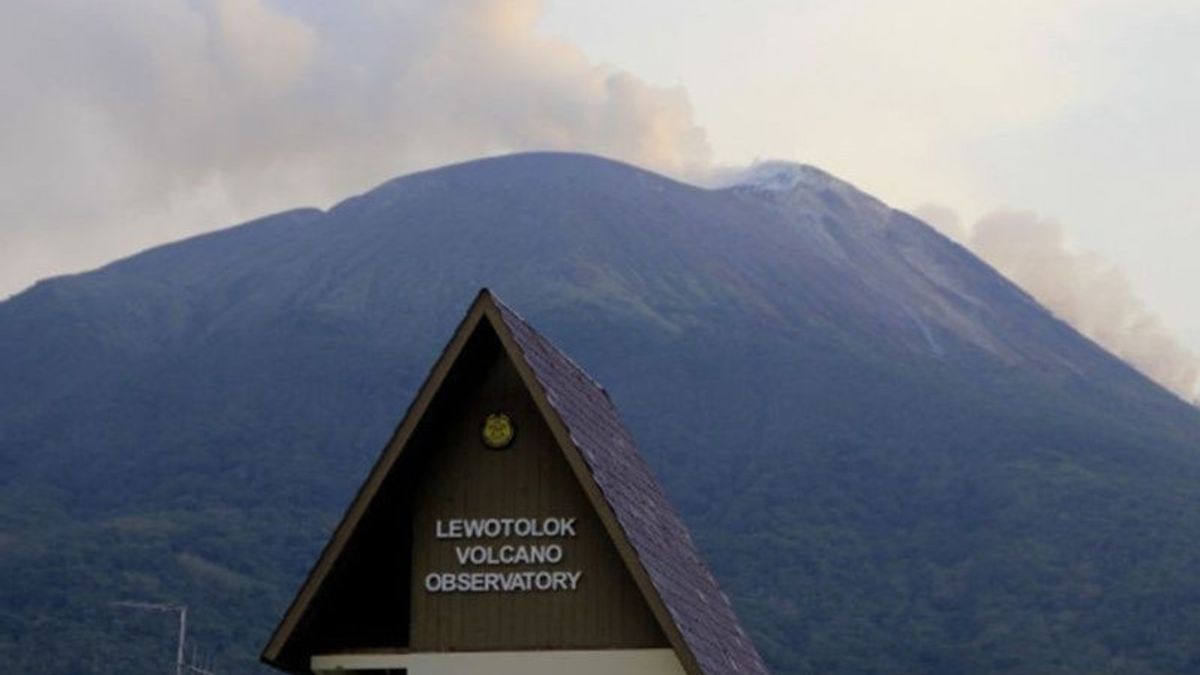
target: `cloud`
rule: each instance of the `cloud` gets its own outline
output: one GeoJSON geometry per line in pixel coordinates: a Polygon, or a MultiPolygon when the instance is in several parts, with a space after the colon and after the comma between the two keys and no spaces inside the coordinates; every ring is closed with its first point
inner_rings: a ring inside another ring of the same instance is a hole
{"type": "Polygon", "coordinates": [[[13,0],[0,5],[0,85],[7,103],[0,126],[0,253],[0,293],[17,290],[40,276],[91,266],[144,247],[283,208],[313,204],[322,206],[403,173],[478,156],[528,149],[578,150],[608,155],[682,177],[703,169],[710,148],[683,89],[654,86],[628,73],[594,63],[572,44],[537,33],[542,7],[536,0],[481,0],[446,2],[364,0],[337,4],[302,0],[284,5],[262,0],[112,0],[101,4],[58,0],[13,0]]]}
{"type": "Polygon", "coordinates": [[[913,210],[916,215],[966,246],[1027,291],[1056,315],[1163,386],[1189,400],[1195,397],[1200,386],[1200,359],[1180,342],[1154,313],[1147,309],[1135,294],[1127,277],[1111,263],[1096,255],[1074,252],[1068,247],[1062,226],[1028,211],[996,210],[984,216],[969,229],[964,228],[954,212],[942,206],[928,204],[913,210]]]}
{"type": "Polygon", "coordinates": [[[277,91],[292,88],[306,77],[312,64],[318,37],[315,29],[296,18],[272,12],[258,0],[216,0],[213,7],[217,24],[216,38],[223,43],[221,53],[230,59],[232,74],[248,79],[253,85],[277,91]]]}

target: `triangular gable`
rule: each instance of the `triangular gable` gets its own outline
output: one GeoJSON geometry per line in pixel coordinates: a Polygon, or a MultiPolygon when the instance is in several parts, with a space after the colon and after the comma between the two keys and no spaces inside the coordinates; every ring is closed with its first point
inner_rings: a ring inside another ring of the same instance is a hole
{"type": "Polygon", "coordinates": [[[641,458],[605,392],[579,368],[485,289],[480,293],[415,398],[398,429],[369,475],[264,651],[263,660],[286,670],[303,671],[307,666],[296,643],[304,638],[300,629],[359,528],[368,528],[370,507],[397,466],[421,422],[467,346],[484,326],[490,328],[540,413],[582,491],[659,628],[688,674],[767,673],[764,664],[741,628],[729,604],[698,555],[684,527],[641,458]]]}

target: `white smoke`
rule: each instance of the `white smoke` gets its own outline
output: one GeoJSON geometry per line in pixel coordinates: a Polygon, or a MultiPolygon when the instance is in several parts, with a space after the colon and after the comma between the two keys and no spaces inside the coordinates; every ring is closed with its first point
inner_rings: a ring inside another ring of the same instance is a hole
{"type": "Polygon", "coordinates": [[[706,165],[710,149],[683,90],[653,86],[628,73],[597,65],[571,44],[536,32],[542,8],[538,0],[378,0],[276,3],[260,0],[108,0],[100,4],[69,0],[9,0],[0,4],[0,88],[6,95],[0,137],[0,297],[46,274],[91,266],[150,245],[264,213],[301,205],[321,206],[400,174],[478,156],[528,149],[567,149],[603,154],[676,175],[686,175],[706,165]]]}
{"type": "Polygon", "coordinates": [[[1126,276],[1111,263],[1093,254],[1073,252],[1067,245],[1063,229],[1059,224],[1027,211],[997,210],[983,217],[970,228],[965,228],[954,212],[940,205],[928,204],[913,210],[916,215],[966,246],[1027,291],[1059,317],[1160,384],[1188,400],[1195,399],[1200,383],[1200,362],[1138,298],[1126,276]]]}

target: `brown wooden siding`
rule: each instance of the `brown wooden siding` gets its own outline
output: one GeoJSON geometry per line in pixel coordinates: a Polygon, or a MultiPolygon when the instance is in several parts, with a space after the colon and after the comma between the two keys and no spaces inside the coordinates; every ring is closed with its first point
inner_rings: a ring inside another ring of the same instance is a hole
{"type": "MultiPolygon", "coordinates": [[[[423,430],[419,479],[412,494],[412,532],[397,535],[396,541],[412,540],[410,650],[419,651],[548,648],[610,648],[667,646],[667,642],[591,506],[516,371],[500,348],[475,365],[476,372],[460,378],[456,394],[431,426],[423,430]],[[429,572],[504,572],[534,569],[583,571],[577,590],[546,592],[429,593],[423,583],[429,572]],[[577,537],[564,539],[436,540],[434,522],[453,518],[550,517],[577,517],[577,537]],[[558,565],[524,566],[461,566],[453,547],[474,543],[498,546],[505,544],[562,543],[566,555],[558,565]],[[516,439],[508,449],[489,450],[480,441],[480,424],[492,412],[505,412],[516,424],[516,439]]],[[[480,349],[484,336],[476,335],[472,346],[480,349]]]]}

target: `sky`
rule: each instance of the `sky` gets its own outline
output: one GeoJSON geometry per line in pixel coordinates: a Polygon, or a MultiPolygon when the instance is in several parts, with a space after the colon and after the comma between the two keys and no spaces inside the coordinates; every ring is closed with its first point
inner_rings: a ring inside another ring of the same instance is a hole
{"type": "Polygon", "coordinates": [[[484,155],[531,149],[581,150],[623,159],[685,180],[704,181],[717,170],[774,158],[814,164],[927,221],[974,250],[1084,332],[1185,396],[1200,383],[1200,263],[1200,132],[1200,4],[1190,0],[790,0],[643,0],[637,3],[572,0],[349,0],[333,3],[322,0],[6,0],[0,7],[0,158],[0,298],[42,277],[84,270],[157,244],[299,205],[325,206],[400,174],[484,155]]]}

